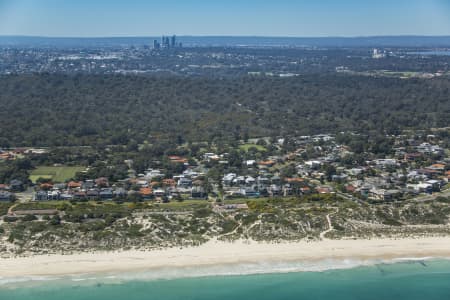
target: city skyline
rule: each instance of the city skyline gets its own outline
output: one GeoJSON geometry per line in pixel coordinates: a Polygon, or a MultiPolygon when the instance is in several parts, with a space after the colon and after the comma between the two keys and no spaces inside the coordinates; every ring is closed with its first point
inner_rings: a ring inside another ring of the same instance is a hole
{"type": "Polygon", "coordinates": [[[394,2],[385,0],[373,1],[359,1],[353,0],[333,1],[329,0],[315,1],[294,1],[284,0],[264,2],[253,0],[219,2],[194,0],[145,1],[133,0],[127,2],[98,0],[94,1],[81,0],[74,3],[51,0],[34,1],[30,0],[0,0],[0,35],[14,35],[64,37],[103,37],[126,36],[160,36],[166,33],[175,33],[179,36],[191,35],[198,36],[256,36],[313,37],[340,36],[344,37],[361,36],[418,35],[450,35],[450,2],[443,0],[400,0],[394,2]]]}

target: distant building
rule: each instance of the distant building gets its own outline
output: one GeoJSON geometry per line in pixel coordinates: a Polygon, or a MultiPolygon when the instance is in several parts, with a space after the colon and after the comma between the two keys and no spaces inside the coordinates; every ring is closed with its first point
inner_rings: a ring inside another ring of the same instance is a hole
{"type": "Polygon", "coordinates": [[[372,58],[375,59],[381,59],[386,57],[386,55],[385,51],[382,51],[378,49],[374,49],[373,51],[372,58]]]}
{"type": "Polygon", "coordinates": [[[171,37],[162,36],[161,41],[161,43],[160,43],[156,40],[154,40],[153,44],[153,48],[158,50],[159,49],[167,49],[182,48],[182,43],[177,43],[177,39],[176,35],[174,35],[171,37]]]}
{"type": "Polygon", "coordinates": [[[161,48],[161,44],[156,40],[154,40],[153,43],[153,49],[158,50],[161,48]]]}
{"type": "Polygon", "coordinates": [[[170,48],[170,41],[168,37],[163,36],[162,39],[161,43],[162,47],[163,48],[167,49],[170,48]]]}

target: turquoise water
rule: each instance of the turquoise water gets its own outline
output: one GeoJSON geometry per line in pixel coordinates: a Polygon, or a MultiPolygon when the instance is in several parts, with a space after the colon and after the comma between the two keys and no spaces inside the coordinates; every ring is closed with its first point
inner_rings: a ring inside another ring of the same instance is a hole
{"type": "Polygon", "coordinates": [[[135,281],[109,282],[108,278],[87,280],[80,282],[71,280],[24,283],[17,285],[4,284],[0,289],[0,300],[82,300],[86,299],[105,300],[143,300],[162,299],[166,300],[179,299],[187,300],[191,299],[202,300],[220,299],[228,300],[251,299],[263,300],[270,299],[307,299],[359,300],[368,299],[381,300],[450,299],[450,261],[428,261],[426,262],[407,262],[389,265],[381,265],[344,270],[337,270],[318,272],[233,276],[222,276],[165,280],[135,281]]]}

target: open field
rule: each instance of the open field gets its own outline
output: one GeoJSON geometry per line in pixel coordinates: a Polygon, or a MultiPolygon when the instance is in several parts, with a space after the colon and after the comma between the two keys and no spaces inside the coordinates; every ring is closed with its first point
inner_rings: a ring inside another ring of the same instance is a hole
{"type": "Polygon", "coordinates": [[[238,147],[240,148],[240,149],[245,151],[249,151],[250,148],[255,148],[259,151],[261,152],[266,151],[268,150],[263,146],[255,144],[245,144],[238,147]]]}
{"type": "Polygon", "coordinates": [[[84,167],[77,167],[60,166],[56,167],[52,166],[40,166],[31,172],[30,179],[34,184],[39,178],[43,178],[50,179],[54,182],[64,182],[74,177],[76,173],[84,170],[84,167]]]}
{"type": "Polygon", "coordinates": [[[420,76],[421,74],[420,72],[402,71],[397,72],[393,71],[380,71],[380,74],[383,74],[388,76],[401,77],[413,77],[420,76]]]}

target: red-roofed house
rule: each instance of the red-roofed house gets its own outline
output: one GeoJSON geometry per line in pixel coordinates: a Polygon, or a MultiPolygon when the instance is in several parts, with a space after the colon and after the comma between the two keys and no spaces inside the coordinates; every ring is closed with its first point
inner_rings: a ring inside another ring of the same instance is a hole
{"type": "Polygon", "coordinates": [[[78,182],[72,181],[68,183],[68,188],[71,189],[81,188],[82,185],[81,182],[78,182]]]}

